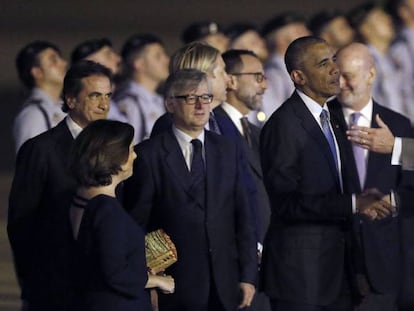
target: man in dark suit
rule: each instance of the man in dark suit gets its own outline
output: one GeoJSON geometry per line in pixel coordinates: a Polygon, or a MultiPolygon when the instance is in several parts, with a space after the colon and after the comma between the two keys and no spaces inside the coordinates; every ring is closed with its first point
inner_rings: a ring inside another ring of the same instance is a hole
{"type": "Polygon", "coordinates": [[[105,67],[90,61],[84,61],[73,66],[66,74],[63,87],[64,105],[62,109],[69,115],[55,127],[44,133],[29,140],[21,146],[17,155],[15,174],[9,198],[8,225],[7,229],[15,261],[17,275],[21,286],[23,302],[28,310],[68,310],[71,297],[69,285],[69,249],[70,241],[68,217],[70,203],[76,187],[75,180],[67,169],[67,156],[75,138],[88,123],[94,120],[106,118],[112,89],[110,70],[105,67]]]}
{"type": "MultiPolygon", "coordinates": [[[[270,205],[268,196],[263,181],[263,175],[260,161],[259,146],[260,129],[248,121],[247,115],[252,111],[260,107],[267,84],[262,63],[256,54],[247,50],[229,50],[222,55],[230,79],[227,90],[227,101],[214,109],[217,121],[223,135],[231,137],[239,141],[244,150],[248,164],[248,169],[253,179],[257,192],[257,203],[253,205],[256,210],[256,221],[258,250],[259,258],[261,258],[264,238],[270,221],[270,205]]],[[[252,309],[261,311],[270,310],[269,300],[265,295],[257,293],[253,303],[252,309]]]]}
{"type": "MultiPolygon", "coordinates": [[[[372,88],[376,73],[374,62],[369,50],[365,45],[358,43],[353,43],[338,51],[337,56],[337,63],[341,72],[340,81],[341,90],[336,99],[328,103],[331,113],[337,117],[340,128],[345,132],[352,125],[378,126],[374,118],[375,115],[380,115],[395,135],[404,136],[408,135],[411,129],[409,119],[395,112],[376,103],[372,98],[372,88]]],[[[396,301],[399,283],[400,255],[399,257],[400,248],[398,228],[399,218],[395,213],[394,217],[389,217],[383,221],[371,221],[363,217],[355,217],[355,226],[357,238],[361,243],[361,256],[357,259],[361,268],[358,272],[368,283],[368,291],[358,310],[395,310],[397,306],[396,301]]],[[[355,170],[359,173],[353,183],[357,185],[358,193],[370,188],[376,188],[383,193],[387,193],[405,188],[404,184],[413,183],[409,173],[401,171],[401,166],[391,166],[391,155],[368,152],[359,146],[348,144],[349,153],[354,160],[355,170]]]]}
{"type": "Polygon", "coordinates": [[[262,130],[261,139],[261,156],[265,183],[271,203],[272,215],[270,226],[265,240],[262,266],[264,291],[270,296],[273,310],[299,310],[303,311],[338,310],[353,310],[352,263],[349,259],[352,254],[351,222],[354,214],[363,213],[372,218],[383,217],[391,213],[391,206],[384,200],[378,200],[374,194],[363,196],[353,196],[348,174],[354,172],[347,167],[350,161],[342,147],[347,141],[334,122],[329,123],[329,112],[326,105],[328,99],[339,92],[339,73],[333,50],[324,40],[314,37],[302,37],[292,42],[288,48],[285,57],[286,66],[296,89],[292,96],[273,114],[262,130]]]}
{"type": "MultiPolygon", "coordinates": [[[[270,209],[269,200],[264,186],[259,151],[259,143],[260,129],[247,120],[248,113],[260,107],[264,93],[267,87],[262,64],[258,57],[252,51],[242,50],[229,50],[222,55],[230,78],[227,90],[227,101],[223,103],[214,110],[218,123],[223,135],[233,137],[241,142],[244,148],[249,167],[257,189],[257,208],[259,209],[258,242],[262,245],[270,219],[270,209]]],[[[261,251],[261,245],[258,250],[261,251]]]]}
{"type": "Polygon", "coordinates": [[[188,69],[176,71],[166,81],[166,106],[173,118],[173,126],[168,130],[136,146],[138,157],[134,164],[134,175],[125,184],[125,205],[135,219],[149,231],[161,228],[165,230],[177,247],[178,260],[168,271],[174,278],[177,285],[174,294],[159,297],[159,310],[190,311],[225,310],[230,311],[249,306],[255,291],[254,285],[257,272],[256,242],[245,187],[240,176],[241,166],[238,146],[227,138],[203,129],[208,120],[212,96],[209,91],[206,75],[198,70],[188,69]]]}

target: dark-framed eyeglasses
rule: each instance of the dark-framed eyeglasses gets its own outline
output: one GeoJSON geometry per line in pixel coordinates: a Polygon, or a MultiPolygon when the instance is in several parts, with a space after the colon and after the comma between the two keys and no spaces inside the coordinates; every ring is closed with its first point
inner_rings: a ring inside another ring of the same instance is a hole
{"type": "Polygon", "coordinates": [[[237,76],[246,75],[253,75],[257,83],[261,83],[265,80],[267,79],[265,75],[261,72],[247,72],[243,73],[231,73],[229,74],[237,76]]]}
{"type": "Polygon", "coordinates": [[[195,105],[197,102],[203,104],[209,104],[211,103],[213,99],[213,95],[211,94],[205,94],[199,95],[191,94],[187,94],[185,95],[181,95],[171,96],[171,98],[181,99],[185,99],[184,100],[187,105],[195,105]]]}

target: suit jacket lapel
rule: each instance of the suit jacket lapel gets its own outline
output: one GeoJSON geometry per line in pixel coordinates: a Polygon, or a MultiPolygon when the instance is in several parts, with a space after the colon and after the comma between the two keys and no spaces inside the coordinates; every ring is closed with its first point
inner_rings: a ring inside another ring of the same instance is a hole
{"type": "Polygon", "coordinates": [[[190,173],[185,161],[184,157],[178,143],[171,129],[163,137],[163,144],[165,152],[165,157],[167,165],[174,176],[174,180],[176,180],[177,184],[180,184],[184,191],[195,201],[201,206],[204,205],[200,198],[195,195],[191,190],[190,173]]]}
{"type": "Polygon", "coordinates": [[[344,187],[348,189],[349,192],[355,192],[360,193],[362,190],[359,180],[358,174],[351,143],[346,139],[346,131],[348,130],[348,126],[345,120],[341,104],[335,99],[329,103],[329,109],[331,114],[331,118],[335,134],[339,147],[341,156],[342,174],[344,183],[344,187]]]}
{"type": "Polygon", "coordinates": [[[70,152],[70,150],[74,141],[74,139],[66,123],[66,119],[63,119],[53,130],[53,138],[55,142],[55,148],[56,152],[59,157],[66,164],[62,167],[65,167],[67,162],[68,156],[70,152]]]}
{"type": "Polygon", "coordinates": [[[260,148],[259,144],[260,130],[250,123],[249,124],[249,125],[251,129],[251,134],[252,146],[251,148],[246,145],[248,159],[251,167],[254,172],[262,179],[263,177],[260,159],[260,155],[259,152],[260,148]]]}
{"type": "Polygon", "coordinates": [[[320,127],[298,94],[296,92],[291,96],[292,101],[291,103],[294,110],[296,114],[302,121],[302,125],[303,127],[315,141],[319,145],[322,152],[326,158],[327,162],[330,167],[330,171],[335,175],[335,177],[339,185],[339,177],[332,153],[330,149],[329,144],[320,127]]]}
{"type": "MultiPolygon", "coordinates": [[[[375,176],[375,171],[382,165],[381,162],[381,155],[377,153],[372,152],[368,152],[367,159],[367,168],[366,179],[365,184],[372,184],[368,182],[375,176]]],[[[373,128],[377,128],[379,127],[376,121],[375,120],[375,115],[379,113],[378,109],[378,105],[374,102],[373,103],[373,109],[371,119],[371,127],[373,128]]]]}
{"type": "MultiPolygon", "coordinates": [[[[239,131],[236,127],[232,120],[226,112],[221,106],[214,109],[217,121],[218,122],[223,135],[226,136],[233,137],[241,142],[243,148],[245,149],[248,162],[252,169],[256,174],[262,178],[262,173],[259,155],[254,152],[247,144],[245,138],[241,135],[239,131]]],[[[251,129],[254,148],[258,148],[255,150],[259,150],[259,130],[249,123],[251,129]]]]}

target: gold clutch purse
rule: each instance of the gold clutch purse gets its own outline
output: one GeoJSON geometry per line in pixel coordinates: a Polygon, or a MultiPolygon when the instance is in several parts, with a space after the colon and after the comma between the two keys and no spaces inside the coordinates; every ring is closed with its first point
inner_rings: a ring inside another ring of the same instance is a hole
{"type": "Polygon", "coordinates": [[[176,248],[174,244],[162,228],[157,230],[146,234],[145,239],[146,258],[147,266],[155,274],[160,272],[164,270],[170,266],[177,261],[177,253],[176,248]]]}

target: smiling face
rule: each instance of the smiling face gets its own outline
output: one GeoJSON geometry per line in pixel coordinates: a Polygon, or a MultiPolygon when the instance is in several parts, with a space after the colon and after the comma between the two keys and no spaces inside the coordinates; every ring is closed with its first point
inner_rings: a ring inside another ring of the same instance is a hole
{"type": "Polygon", "coordinates": [[[339,93],[340,89],[339,84],[339,71],[334,53],[331,47],[325,43],[317,43],[310,46],[303,58],[299,69],[294,69],[291,74],[293,80],[298,88],[321,105],[325,103],[328,98],[339,93]]]}
{"type": "Polygon", "coordinates": [[[66,101],[69,108],[69,114],[76,123],[83,128],[91,122],[100,119],[106,119],[109,109],[109,104],[112,93],[112,88],[111,83],[108,77],[99,75],[91,75],[93,76],[86,77],[82,79],[82,89],[77,97],[68,97],[66,101]]]}
{"type": "MultiPolygon", "coordinates": [[[[173,118],[175,126],[192,137],[197,137],[204,128],[209,119],[210,108],[210,104],[201,103],[199,100],[193,105],[187,104],[184,98],[168,98],[166,101],[166,106],[168,111],[173,114],[173,118]]],[[[196,89],[192,89],[182,90],[179,95],[178,93],[174,96],[191,95],[198,95],[209,94],[208,84],[204,79],[196,89]]]]}
{"type": "Polygon", "coordinates": [[[375,71],[374,62],[367,47],[364,45],[358,43],[354,43],[349,46],[339,51],[337,57],[337,63],[341,72],[340,79],[340,92],[337,96],[338,100],[345,106],[358,111],[362,109],[368,102],[371,96],[372,87],[375,77],[375,71]]]}

